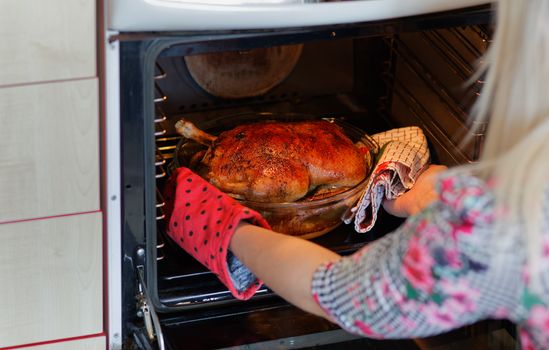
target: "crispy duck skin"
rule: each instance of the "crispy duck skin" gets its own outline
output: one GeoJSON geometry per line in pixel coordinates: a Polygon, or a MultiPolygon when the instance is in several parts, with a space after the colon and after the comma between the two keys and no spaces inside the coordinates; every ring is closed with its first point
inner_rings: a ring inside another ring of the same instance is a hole
{"type": "Polygon", "coordinates": [[[297,201],[316,188],[327,188],[334,189],[352,187],[365,178],[367,170],[364,156],[338,125],[323,120],[294,122],[262,122],[238,126],[222,133],[217,138],[200,130],[188,121],[182,120],[176,124],[176,130],[186,137],[209,146],[201,162],[202,169],[198,172],[223,191],[247,200],[272,203],[297,201]]]}

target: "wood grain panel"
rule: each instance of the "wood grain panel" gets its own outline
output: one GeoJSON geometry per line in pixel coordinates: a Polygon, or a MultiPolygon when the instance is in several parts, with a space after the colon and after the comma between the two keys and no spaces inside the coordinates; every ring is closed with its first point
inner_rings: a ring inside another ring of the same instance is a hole
{"type": "Polygon", "coordinates": [[[42,345],[25,347],[17,348],[19,350],[106,350],[106,340],[104,336],[90,338],[54,343],[42,345]]]}
{"type": "Polygon", "coordinates": [[[98,86],[96,78],[92,79],[4,88],[0,88],[0,221],[1,222],[98,210],[99,206],[99,149],[98,86]]]}
{"type": "Polygon", "coordinates": [[[0,47],[0,86],[6,85],[88,77],[93,77],[97,75],[96,60],[96,2],[92,0],[0,0],[0,39],[2,43],[0,47]]]}
{"type": "Polygon", "coordinates": [[[0,347],[10,346],[101,333],[103,329],[102,320],[103,307],[102,302],[102,221],[100,213],[87,214],[6,224],[0,224],[0,240],[5,243],[0,245],[0,280],[2,284],[0,291],[0,347]]]}

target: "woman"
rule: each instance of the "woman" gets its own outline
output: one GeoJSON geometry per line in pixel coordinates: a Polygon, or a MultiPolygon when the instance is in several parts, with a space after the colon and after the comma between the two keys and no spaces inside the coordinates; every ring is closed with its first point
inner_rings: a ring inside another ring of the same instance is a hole
{"type": "Polygon", "coordinates": [[[241,206],[215,189],[187,169],[179,169],[171,184],[174,213],[170,218],[169,234],[187,251],[216,273],[238,298],[245,299],[251,296],[263,281],[280,296],[302,309],[337,323],[350,332],[376,338],[424,337],[441,333],[484,319],[505,318],[518,324],[523,349],[549,349],[549,192],[549,97],[544,86],[549,76],[549,0],[501,0],[496,3],[497,17],[495,36],[481,70],[486,76],[486,83],[473,114],[477,120],[490,122],[482,157],[478,164],[447,170],[443,167],[431,166],[418,180],[413,189],[393,201],[384,203],[385,209],[393,215],[410,216],[399,229],[348,257],[342,257],[311,242],[272,232],[259,214],[241,206]]]}

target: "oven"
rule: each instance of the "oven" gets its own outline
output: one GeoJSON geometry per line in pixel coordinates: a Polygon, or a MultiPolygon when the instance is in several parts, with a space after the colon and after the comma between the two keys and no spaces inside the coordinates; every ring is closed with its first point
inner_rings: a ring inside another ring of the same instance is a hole
{"type": "MultiPolygon", "coordinates": [[[[474,162],[482,146],[483,135],[479,132],[465,149],[459,143],[468,135],[467,114],[482,88],[482,77],[468,84],[478,59],[489,45],[491,33],[491,9],[488,4],[457,9],[433,9],[423,14],[404,12],[397,16],[384,15],[347,22],[338,20],[296,26],[294,18],[271,28],[230,23],[227,28],[210,24],[203,28],[191,18],[189,26],[172,24],[171,15],[151,13],[151,17],[166,16],[166,28],[138,27],[115,18],[119,29],[108,36],[108,45],[116,45],[118,55],[112,63],[120,71],[111,81],[119,84],[119,100],[110,102],[120,108],[119,124],[110,131],[112,150],[119,152],[113,158],[120,173],[119,182],[113,182],[119,189],[120,231],[119,244],[109,251],[109,285],[120,290],[110,293],[109,300],[117,296],[120,300],[110,303],[111,321],[117,314],[121,321],[118,329],[110,332],[123,349],[354,349],[420,349],[433,344],[439,349],[466,346],[494,349],[514,349],[516,345],[514,326],[502,321],[485,321],[427,340],[373,340],[350,335],[329,322],[295,309],[263,286],[249,301],[236,301],[216,277],[176,246],[165,233],[163,186],[177,162],[177,153],[181,138],[174,130],[174,123],[184,116],[200,126],[214,125],[230,116],[297,113],[340,120],[358,127],[370,134],[402,126],[419,126],[426,133],[433,162],[451,165],[474,162]],[[215,65],[201,70],[192,65],[193,60],[230,54],[243,57],[273,50],[292,52],[291,64],[266,77],[258,75],[252,67],[212,78],[210,70],[228,68],[215,65]],[[261,89],[252,83],[265,78],[265,88],[261,89]],[[233,73],[238,75],[228,85],[225,78],[233,73]],[[235,81],[243,83],[234,90],[235,81]]],[[[313,240],[341,254],[348,254],[394,230],[402,221],[381,211],[374,228],[368,233],[356,233],[352,226],[344,224],[313,240]]]]}

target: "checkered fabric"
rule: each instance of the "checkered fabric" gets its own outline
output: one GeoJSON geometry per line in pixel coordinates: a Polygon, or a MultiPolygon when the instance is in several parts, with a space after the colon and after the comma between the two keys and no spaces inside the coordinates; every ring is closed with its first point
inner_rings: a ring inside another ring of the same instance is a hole
{"type": "Polygon", "coordinates": [[[370,175],[366,189],[355,206],[344,215],[343,221],[348,224],[354,221],[355,231],[363,233],[369,231],[375,224],[378,211],[384,198],[394,199],[412,187],[422,170],[428,165],[430,157],[427,141],[422,130],[418,127],[405,127],[390,130],[380,133],[371,136],[380,147],[378,158],[373,170],[370,175]]]}

